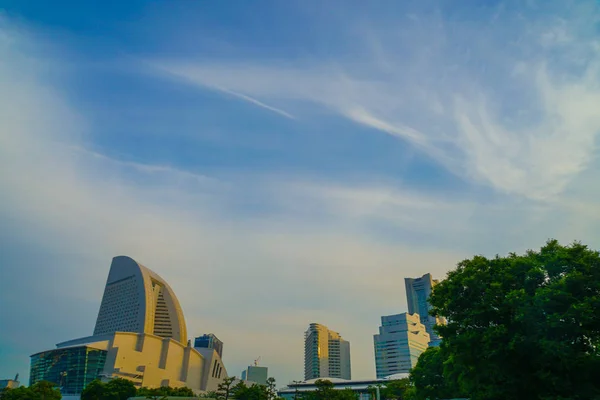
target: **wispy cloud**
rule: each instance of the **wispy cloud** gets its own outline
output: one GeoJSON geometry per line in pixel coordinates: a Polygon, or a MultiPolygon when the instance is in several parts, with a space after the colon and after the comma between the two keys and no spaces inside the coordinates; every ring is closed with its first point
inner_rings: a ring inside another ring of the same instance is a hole
{"type": "Polygon", "coordinates": [[[593,30],[598,9],[592,2],[583,2],[563,16],[539,15],[532,10],[500,8],[494,13],[492,24],[482,33],[482,27],[444,19],[441,14],[419,23],[430,26],[437,36],[420,39],[415,24],[395,29],[401,34],[391,35],[387,26],[373,27],[368,36],[373,49],[358,48],[354,59],[307,62],[303,68],[290,68],[286,62],[264,64],[252,59],[230,62],[191,63],[187,60],[172,60],[168,62],[179,75],[206,86],[224,87],[276,102],[298,100],[296,108],[308,101],[327,108],[350,120],[409,142],[450,170],[469,180],[488,185],[501,192],[544,201],[554,201],[578,174],[592,166],[597,153],[595,145],[600,131],[600,118],[594,107],[600,100],[598,40],[593,30]],[[516,40],[514,47],[506,48],[504,29],[516,40]],[[407,36],[418,38],[408,44],[402,38],[407,36]],[[370,63],[368,53],[378,54],[370,63]],[[510,28],[502,28],[504,23],[510,23],[510,28]],[[397,69],[389,71],[390,62],[397,69]],[[563,54],[567,42],[570,48],[563,54]]]}
{"type": "Polygon", "coordinates": [[[293,115],[281,109],[265,103],[255,98],[238,91],[232,90],[218,84],[210,83],[198,76],[192,71],[183,66],[175,66],[167,64],[153,63],[151,65],[158,70],[169,74],[176,77],[182,78],[186,81],[196,85],[221,92],[227,94],[245,101],[259,107],[273,112],[284,117],[291,119],[296,119],[293,115]]]}
{"type": "Polygon", "coordinates": [[[215,88],[223,92],[239,98],[265,109],[269,110],[290,119],[294,119],[296,118],[287,112],[275,107],[269,105],[249,96],[224,88],[216,86],[215,88]]]}

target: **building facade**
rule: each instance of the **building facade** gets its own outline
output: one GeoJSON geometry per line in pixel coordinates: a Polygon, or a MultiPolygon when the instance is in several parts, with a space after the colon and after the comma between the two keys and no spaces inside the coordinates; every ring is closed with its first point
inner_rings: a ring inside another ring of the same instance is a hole
{"type": "Polygon", "coordinates": [[[425,351],[429,345],[430,338],[425,327],[420,321],[419,315],[415,314],[411,315],[407,313],[381,317],[381,325],[379,328],[379,334],[374,334],[374,346],[376,369],[376,375],[379,380],[400,373],[409,373],[411,368],[415,366],[421,353],[425,351]]]}
{"type": "Polygon", "coordinates": [[[259,384],[262,385],[266,385],[268,377],[268,367],[253,365],[255,366],[249,366],[244,370],[242,371],[241,376],[241,380],[259,384]]]}
{"type": "Polygon", "coordinates": [[[161,386],[188,387],[197,392],[216,390],[218,385],[228,375],[220,357],[215,348],[194,348],[187,339],[185,321],[180,305],[174,293],[167,283],[155,273],[128,257],[120,256],[113,259],[103,296],[93,336],[73,340],[57,344],[55,349],[40,352],[31,356],[30,385],[43,380],[55,383],[64,395],[78,395],[92,380],[99,379],[106,381],[115,378],[123,378],[132,381],[136,387],[156,388],[161,386]]]}
{"type": "Polygon", "coordinates": [[[418,314],[422,323],[425,327],[431,339],[430,346],[438,346],[441,341],[440,337],[433,329],[436,324],[445,324],[445,319],[429,315],[429,311],[431,310],[431,306],[429,302],[429,298],[433,290],[438,281],[433,279],[431,274],[428,273],[419,278],[405,278],[405,282],[408,310],[408,314],[418,314]]]}
{"type": "Polygon", "coordinates": [[[178,300],[170,286],[157,274],[129,257],[123,256],[113,257],[94,331],[94,335],[103,335],[118,332],[129,332],[146,333],[176,340],[183,343],[187,341],[186,327],[183,313],[178,300]]]}
{"type": "MultiPolygon", "coordinates": [[[[408,377],[408,373],[404,375],[399,375],[386,379],[356,380],[329,379],[333,384],[333,389],[338,390],[351,389],[356,395],[358,400],[372,400],[377,397],[373,395],[373,388],[384,386],[391,380],[404,378],[408,377]]],[[[278,391],[278,396],[286,400],[290,400],[302,398],[303,395],[308,393],[313,392],[317,389],[316,383],[316,379],[307,381],[290,383],[287,387],[283,388],[278,391]]]]}
{"type": "Polygon", "coordinates": [[[223,357],[223,342],[216,337],[216,335],[209,333],[195,338],[194,343],[194,348],[206,348],[215,349],[221,358],[223,357]]]}
{"type": "Polygon", "coordinates": [[[330,378],[351,379],[351,370],[350,347],[350,343],[342,338],[339,333],[329,330],[326,326],[312,322],[305,334],[305,354],[304,358],[305,376],[305,380],[320,378],[330,378]]]}
{"type": "Polygon", "coordinates": [[[18,376],[14,379],[4,379],[0,380],[0,390],[5,389],[15,389],[19,387],[20,386],[20,382],[18,380],[18,376]]]}

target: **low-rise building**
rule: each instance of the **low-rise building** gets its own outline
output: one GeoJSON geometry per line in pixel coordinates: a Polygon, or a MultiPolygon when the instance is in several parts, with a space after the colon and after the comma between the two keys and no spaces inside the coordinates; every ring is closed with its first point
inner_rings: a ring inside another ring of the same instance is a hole
{"type": "MultiPolygon", "coordinates": [[[[321,379],[330,381],[333,385],[333,389],[338,390],[350,389],[358,394],[358,400],[373,400],[373,393],[372,388],[379,386],[384,386],[387,382],[408,377],[408,374],[399,374],[383,379],[350,380],[331,378],[319,378],[321,379]]],[[[313,379],[302,382],[294,382],[289,384],[284,388],[278,391],[278,395],[282,398],[288,400],[300,398],[303,393],[314,392],[317,388],[316,381],[320,379],[313,379]]]]}
{"type": "Polygon", "coordinates": [[[0,380],[0,390],[7,388],[10,389],[14,389],[19,387],[20,385],[20,383],[17,378],[15,379],[6,379],[0,380]]]}

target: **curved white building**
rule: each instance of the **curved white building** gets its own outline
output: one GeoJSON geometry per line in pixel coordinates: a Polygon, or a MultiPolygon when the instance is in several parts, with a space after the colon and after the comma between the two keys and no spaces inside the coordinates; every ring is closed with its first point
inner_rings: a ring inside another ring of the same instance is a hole
{"type": "Polygon", "coordinates": [[[53,349],[31,355],[30,385],[43,380],[55,383],[63,394],[78,395],[89,383],[98,378],[105,381],[116,378],[129,379],[137,387],[157,388],[162,386],[187,387],[195,391],[215,391],[222,380],[227,377],[227,372],[218,352],[213,348],[194,348],[187,339],[186,326],[181,307],[171,287],[157,274],[127,256],[113,257],[93,335],[60,343],[53,349]]]}
{"type": "Polygon", "coordinates": [[[127,256],[118,256],[113,258],[94,330],[94,335],[104,335],[119,332],[130,332],[151,334],[165,338],[170,338],[185,344],[187,340],[186,326],[182,310],[176,296],[168,284],[159,275],[127,256]]]}

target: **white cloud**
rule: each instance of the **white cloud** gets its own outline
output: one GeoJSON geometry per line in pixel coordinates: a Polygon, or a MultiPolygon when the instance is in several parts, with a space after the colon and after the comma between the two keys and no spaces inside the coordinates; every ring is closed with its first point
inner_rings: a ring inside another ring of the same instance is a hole
{"type": "MultiPolygon", "coordinates": [[[[296,109],[305,101],[322,106],[360,124],[405,140],[455,173],[470,180],[488,185],[501,192],[544,201],[554,201],[571,181],[588,168],[597,154],[595,143],[600,133],[600,120],[595,105],[600,103],[600,90],[598,41],[590,32],[597,20],[592,13],[594,6],[587,3],[586,7],[573,8],[572,15],[559,18],[539,18],[534,25],[526,18],[510,28],[521,32],[517,45],[507,50],[503,45],[502,24],[496,21],[489,35],[480,35],[479,26],[464,25],[459,32],[449,21],[445,25],[433,17],[427,23],[438,36],[419,40],[415,26],[409,24],[400,30],[404,36],[416,36],[409,48],[399,35],[390,35],[388,27],[378,27],[367,35],[377,57],[370,63],[365,49],[358,49],[354,62],[345,61],[309,64],[292,68],[284,63],[237,60],[233,63],[208,63],[171,60],[156,62],[161,68],[205,86],[221,86],[276,103],[286,103],[289,110],[297,100],[296,109]],[[461,41],[476,37],[473,46],[463,49],[457,47],[461,41]],[[556,49],[564,49],[565,43],[571,43],[564,57],[555,53],[556,49]],[[389,63],[397,66],[390,72],[389,63]]],[[[510,18],[506,9],[498,9],[495,19],[510,18]]]]}

